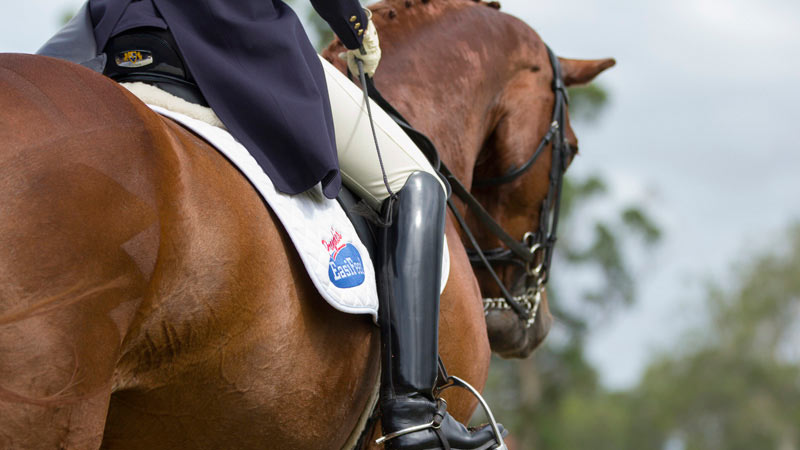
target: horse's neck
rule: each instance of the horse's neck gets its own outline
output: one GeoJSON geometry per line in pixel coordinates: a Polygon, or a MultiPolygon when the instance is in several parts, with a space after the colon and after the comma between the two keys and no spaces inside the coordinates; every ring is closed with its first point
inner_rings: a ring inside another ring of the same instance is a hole
{"type": "Polygon", "coordinates": [[[415,5],[409,9],[397,6],[398,2],[390,0],[377,8],[379,29],[384,31],[382,43],[386,56],[378,73],[377,82],[386,95],[413,125],[429,136],[437,146],[441,157],[455,175],[467,185],[471,184],[474,167],[484,143],[499,120],[496,103],[510,77],[508,55],[519,41],[502,38],[508,31],[508,17],[482,4],[446,1],[415,5]],[[387,8],[397,9],[396,18],[385,12],[387,8]],[[464,26],[465,22],[474,26],[464,26]]]}
{"type": "MultiPolygon", "coordinates": [[[[408,119],[411,124],[429,137],[437,147],[441,159],[458,178],[468,185],[471,183],[474,167],[484,143],[496,124],[495,109],[492,105],[494,95],[486,91],[487,87],[481,85],[480,80],[463,80],[461,86],[457,89],[436,75],[429,75],[430,80],[440,80],[427,82],[423,92],[419,92],[417,86],[407,83],[403,78],[386,77],[390,80],[378,78],[379,86],[387,98],[391,99],[395,107],[408,119]]],[[[425,75],[419,74],[415,80],[419,80],[425,75]]],[[[493,88],[500,93],[501,87],[493,88]]]]}

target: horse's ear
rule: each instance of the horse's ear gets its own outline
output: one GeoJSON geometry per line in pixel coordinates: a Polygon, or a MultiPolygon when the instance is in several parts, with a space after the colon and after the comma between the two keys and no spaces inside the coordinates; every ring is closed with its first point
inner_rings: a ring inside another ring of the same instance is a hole
{"type": "Polygon", "coordinates": [[[559,57],[564,81],[567,86],[583,84],[588,83],[603,71],[615,65],[616,61],[610,58],[595,60],[581,60],[562,58],[559,57]]]}

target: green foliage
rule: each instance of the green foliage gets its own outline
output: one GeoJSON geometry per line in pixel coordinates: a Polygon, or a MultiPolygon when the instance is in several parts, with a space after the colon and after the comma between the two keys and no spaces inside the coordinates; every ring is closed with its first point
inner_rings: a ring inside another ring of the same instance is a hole
{"type": "Polygon", "coordinates": [[[639,408],[645,399],[659,407],[650,409],[649,414],[638,417],[639,425],[653,435],[662,439],[671,434],[680,435],[687,449],[734,449],[779,448],[783,442],[790,442],[795,450],[800,442],[795,425],[800,423],[800,369],[797,365],[779,361],[764,354],[760,356],[745,354],[714,346],[680,356],[664,357],[652,365],[639,388],[631,395],[638,397],[639,408]]]}
{"type": "Polygon", "coordinates": [[[661,238],[661,232],[655,223],[638,208],[632,206],[625,209],[622,214],[622,220],[629,229],[639,234],[641,234],[647,243],[655,243],[661,238]]]}
{"type": "Polygon", "coordinates": [[[705,304],[708,314],[707,324],[687,336],[681,343],[681,351],[671,355],[663,355],[652,364],[634,395],[660,405],[642,425],[648,427],[653,434],[664,436],[674,432],[682,437],[687,449],[750,449],[755,448],[800,449],[800,362],[797,357],[783,356],[784,349],[797,349],[800,289],[800,227],[795,227],[788,233],[786,254],[766,253],[755,257],[734,273],[739,281],[732,288],[710,287],[705,304]]]}
{"type": "MultiPolygon", "coordinates": [[[[783,250],[752,256],[733,273],[735,281],[730,287],[710,286],[703,302],[697,302],[697,314],[706,314],[700,324],[652,361],[639,385],[627,391],[610,393],[597,384],[592,368],[585,363],[577,345],[573,343],[559,353],[551,344],[536,354],[533,360],[521,362],[527,378],[534,377],[540,387],[540,395],[506,404],[499,416],[512,418],[509,424],[520,449],[558,450],[563,449],[637,449],[729,450],[762,449],[797,450],[800,445],[800,358],[797,348],[800,327],[800,225],[788,231],[783,250]]],[[[503,387],[505,398],[525,398],[513,394],[514,377],[500,381],[493,379],[488,391],[490,397],[498,385],[503,387]]],[[[506,367],[500,376],[508,376],[506,367]]]]}
{"type": "MultiPolygon", "coordinates": [[[[581,181],[576,181],[571,177],[566,177],[562,199],[562,221],[563,225],[558,248],[568,264],[575,266],[594,269],[602,274],[602,283],[584,292],[584,298],[590,302],[608,309],[616,305],[632,303],[635,290],[630,268],[624,254],[624,249],[639,236],[646,249],[659,241],[661,234],[660,230],[639,205],[628,205],[611,219],[599,219],[591,225],[593,237],[588,245],[578,245],[573,237],[575,229],[588,226],[584,221],[578,221],[581,215],[580,211],[596,201],[606,201],[607,186],[600,176],[594,175],[581,181]]],[[[554,284],[558,285],[560,280],[556,279],[554,284]]],[[[555,299],[550,306],[559,302],[555,299]]],[[[559,313],[567,313],[561,309],[559,313]]]]}
{"type": "MultiPolygon", "coordinates": [[[[627,205],[615,214],[586,222],[583,212],[600,202],[608,202],[608,188],[601,175],[593,175],[581,180],[567,175],[563,186],[557,262],[549,292],[549,305],[556,319],[557,341],[552,338],[527,361],[505,361],[495,357],[485,393],[499,418],[509,427],[518,449],[592,449],[659,448],[652,446],[642,446],[629,410],[628,395],[605,392],[599,384],[596,370],[584,359],[585,332],[601,310],[607,315],[634,301],[635,285],[628,257],[631,250],[645,251],[660,240],[661,231],[640,205],[627,205]],[[598,283],[585,289],[580,298],[567,308],[560,294],[566,265],[572,266],[569,272],[590,271],[600,274],[598,283]],[[578,235],[589,235],[589,239],[577,239],[578,235]]],[[[570,112],[573,123],[595,120],[607,103],[608,95],[601,86],[595,84],[580,88],[571,88],[570,112]]]]}
{"type": "Polygon", "coordinates": [[[606,393],[599,384],[596,371],[584,358],[584,340],[589,324],[599,309],[610,313],[620,306],[630,304],[634,297],[634,283],[624,250],[637,242],[644,245],[640,250],[645,250],[658,241],[661,232],[639,205],[628,205],[615,215],[592,222],[584,220],[582,212],[597,202],[607,202],[608,188],[602,177],[595,175],[581,180],[566,177],[563,189],[558,251],[562,258],[558,259],[549,291],[549,303],[557,322],[557,339],[552,338],[528,360],[507,361],[494,358],[485,394],[498,415],[510,429],[518,449],[606,449],[635,448],[633,426],[626,395],[606,393]],[[569,270],[591,270],[601,273],[599,285],[587,289],[577,307],[564,307],[559,288],[567,264],[573,267],[569,270]],[[580,230],[592,238],[581,244],[575,236],[580,230]]]}
{"type": "Polygon", "coordinates": [[[609,95],[606,89],[597,83],[580,86],[575,86],[568,88],[569,98],[570,98],[569,109],[571,117],[575,120],[587,122],[593,122],[597,120],[608,103],[609,95]]]}
{"type": "Polygon", "coordinates": [[[564,181],[562,194],[561,215],[566,218],[572,217],[573,213],[574,207],[582,202],[585,202],[603,194],[607,193],[607,186],[601,177],[597,175],[593,175],[582,181],[575,181],[568,175],[564,181]]]}
{"type": "Polygon", "coordinates": [[[63,10],[60,16],[59,22],[60,26],[63,26],[73,18],[75,14],[75,11],[71,9],[67,9],[63,10]]]}
{"type": "MultiPolygon", "coordinates": [[[[284,0],[300,14],[304,14],[305,17],[303,21],[307,27],[307,32],[312,41],[316,50],[320,53],[334,38],[334,34],[328,25],[313,9],[307,7],[307,2],[299,2],[296,0],[284,0]]],[[[367,2],[365,0],[361,0],[362,5],[367,2]]]]}

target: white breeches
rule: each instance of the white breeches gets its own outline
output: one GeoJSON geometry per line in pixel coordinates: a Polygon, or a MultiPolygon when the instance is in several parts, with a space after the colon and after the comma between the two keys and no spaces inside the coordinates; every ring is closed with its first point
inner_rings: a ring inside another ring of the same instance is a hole
{"type": "MultiPolygon", "coordinates": [[[[372,134],[362,91],[344,75],[324,59],[320,58],[325,73],[332,111],[340,169],[344,184],[365,200],[374,210],[379,210],[381,204],[388,196],[372,134]]],[[[433,168],[419,149],[396,123],[378,106],[370,100],[377,137],[389,185],[393,192],[399,191],[405,184],[410,175],[418,171],[428,172],[438,178],[433,168]]],[[[146,103],[157,105],[218,126],[223,126],[211,109],[190,103],[154,87],[141,83],[122,83],[125,87],[146,103]]],[[[442,188],[446,193],[446,189],[439,179],[442,188]]]]}
{"type": "MultiPolygon", "coordinates": [[[[363,93],[359,88],[327,61],[320,57],[324,69],[332,110],[340,168],[344,184],[365,200],[374,209],[379,210],[381,202],[389,196],[384,184],[383,176],[372,134],[363,93]]],[[[439,179],[431,165],[419,149],[396,123],[378,106],[370,100],[377,138],[389,185],[393,192],[399,191],[405,184],[408,177],[413,173],[419,171],[428,172],[439,179]]],[[[443,190],[447,191],[440,180],[443,190]]]]}

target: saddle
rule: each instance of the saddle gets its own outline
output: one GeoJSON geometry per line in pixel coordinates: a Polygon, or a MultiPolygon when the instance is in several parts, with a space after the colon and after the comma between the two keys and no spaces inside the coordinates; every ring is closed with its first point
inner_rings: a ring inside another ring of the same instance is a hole
{"type": "Polygon", "coordinates": [[[103,52],[106,56],[107,63],[102,73],[120,83],[129,82],[144,82],[192,103],[204,106],[208,105],[179,51],[172,34],[167,30],[149,27],[133,29],[122,33],[110,39],[103,52]]]}
{"type": "Polygon", "coordinates": [[[338,201],[329,201],[313,190],[296,196],[287,196],[277,191],[253,157],[224,129],[224,125],[208,106],[178,50],[174,40],[168,31],[154,28],[136,28],[111,38],[103,52],[97,49],[88,8],[85,4],[68,24],[36,53],[78,63],[113,78],[159,113],[171,118],[201,136],[227,157],[251,183],[276,213],[295,245],[313,282],[322,295],[334,308],[347,313],[369,314],[377,321],[378,298],[372,259],[375,247],[375,233],[363,215],[357,213],[358,198],[344,188],[338,201]]]}
{"type": "MultiPolygon", "coordinates": [[[[159,96],[158,92],[140,87],[125,86],[146,103],[153,103],[221,128],[225,127],[208,105],[177,48],[177,44],[169,31],[155,28],[134,29],[116,36],[110,40],[103,52],[97,52],[88,6],[84,5],[58,34],[54,36],[38,50],[37,54],[65,59],[88,67],[104,74],[121,83],[145,83],[168,93],[188,103],[170,100],[168,96],[159,96]],[[198,105],[206,108],[198,108],[191,105],[198,105]]],[[[375,257],[375,226],[362,214],[358,214],[360,199],[344,185],[337,200],[354,226],[358,236],[364,244],[371,257],[375,257]]]]}
{"type": "MultiPolygon", "coordinates": [[[[177,44],[169,31],[155,28],[143,28],[128,31],[112,38],[104,50],[108,62],[103,70],[103,74],[121,83],[131,83],[140,82],[153,86],[189,103],[209,108],[207,103],[177,48],[177,44]]],[[[367,219],[370,215],[360,198],[346,186],[342,186],[340,193],[336,199],[351,222],[358,236],[371,257],[374,261],[376,248],[376,236],[375,223],[367,219]]],[[[161,105],[171,110],[179,109],[182,113],[215,126],[225,127],[212,111],[206,111],[202,108],[192,108],[177,102],[167,102],[161,105]]],[[[155,96],[147,96],[142,88],[132,91],[147,103],[155,96]]]]}

